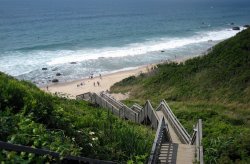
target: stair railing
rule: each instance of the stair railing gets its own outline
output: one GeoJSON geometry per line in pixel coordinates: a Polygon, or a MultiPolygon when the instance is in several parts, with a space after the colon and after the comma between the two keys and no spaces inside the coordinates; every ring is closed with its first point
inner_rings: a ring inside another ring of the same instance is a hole
{"type": "Polygon", "coordinates": [[[190,144],[195,145],[196,147],[196,161],[200,163],[201,164],[205,163],[204,162],[203,153],[202,138],[202,121],[203,120],[199,119],[194,129],[194,132],[192,136],[190,144]]]}
{"type": "Polygon", "coordinates": [[[162,103],[162,107],[161,109],[162,111],[165,115],[167,119],[180,139],[182,143],[187,144],[191,143],[190,142],[190,136],[189,134],[182,125],[172,111],[168,105],[165,100],[162,100],[161,105],[162,103]]]}
{"type": "Polygon", "coordinates": [[[160,151],[160,149],[162,142],[164,132],[162,131],[164,131],[166,127],[165,125],[165,121],[163,117],[162,117],[160,121],[159,120],[159,125],[158,125],[154,141],[152,147],[150,155],[148,162],[148,164],[156,164],[157,162],[160,151]]]}
{"type": "Polygon", "coordinates": [[[40,156],[47,155],[48,155],[56,159],[58,163],[84,163],[101,164],[113,164],[116,162],[100,160],[96,159],[90,159],[92,158],[74,156],[69,155],[61,158],[61,156],[58,152],[54,152],[49,150],[35,148],[27,146],[19,145],[0,141],[0,149],[8,150],[10,151],[21,152],[32,153],[40,156]],[[59,162],[60,161],[62,162],[59,162]]]}

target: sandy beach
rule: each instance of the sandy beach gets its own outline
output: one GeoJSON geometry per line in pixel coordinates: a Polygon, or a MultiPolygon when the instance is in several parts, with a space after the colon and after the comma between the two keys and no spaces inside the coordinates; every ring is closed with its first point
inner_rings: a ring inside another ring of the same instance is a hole
{"type": "MultiPolygon", "coordinates": [[[[141,73],[144,73],[148,71],[154,65],[149,65],[151,66],[143,66],[136,69],[118,72],[100,76],[99,74],[94,75],[93,79],[87,78],[70,82],[62,83],[52,84],[48,86],[48,91],[46,87],[42,87],[41,89],[47,92],[55,94],[56,93],[60,95],[68,98],[75,99],[76,95],[82,94],[87,92],[91,92],[100,93],[98,92],[109,90],[112,85],[117,82],[121,81],[121,80],[130,76],[137,76],[141,73]],[[98,85],[97,81],[98,83],[99,81],[99,87],[98,85]]],[[[119,99],[124,99],[127,95],[116,94],[116,98],[119,99]]]]}
{"type": "MultiPolygon", "coordinates": [[[[117,82],[121,81],[125,78],[132,76],[137,76],[141,74],[139,73],[145,73],[151,71],[152,68],[163,62],[159,62],[161,63],[158,63],[147,65],[142,66],[135,69],[123,71],[112,73],[105,75],[99,76],[99,74],[95,74],[93,78],[92,79],[88,78],[84,78],[80,80],[76,80],[71,82],[59,83],[55,83],[48,86],[48,90],[45,86],[40,88],[45,91],[50,93],[55,94],[55,93],[63,97],[66,97],[71,99],[75,99],[77,95],[82,94],[87,92],[91,92],[100,93],[101,91],[105,91],[110,90],[110,87],[117,82]],[[99,87],[98,85],[97,81],[98,83],[99,81],[99,87]]],[[[128,98],[129,94],[113,94],[113,95],[116,99],[121,100],[128,98]]],[[[177,58],[173,61],[180,63],[192,57],[187,57],[183,58],[177,58]]],[[[167,61],[162,61],[165,62],[167,61]]]]}

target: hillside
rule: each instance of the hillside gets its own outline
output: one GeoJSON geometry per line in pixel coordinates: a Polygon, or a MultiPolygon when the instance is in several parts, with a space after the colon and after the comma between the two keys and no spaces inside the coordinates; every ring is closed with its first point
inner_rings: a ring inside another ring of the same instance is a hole
{"type": "MultiPolygon", "coordinates": [[[[6,142],[25,145],[37,148],[41,148],[57,152],[63,156],[68,155],[80,156],[106,160],[124,162],[130,160],[145,160],[150,152],[154,136],[154,132],[147,128],[127,121],[122,120],[110,114],[101,108],[93,106],[85,102],[73,100],[68,100],[50,95],[40,90],[35,86],[27,82],[17,80],[0,72],[0,140],[6,142]]],[[[23,152],[19,153],[3,150],[1,150],[0,157],[0,161],[9,161],[21,163],[24,162],[33,163],[42,162],[55,162],[55,159],[48,156],[37,156],[33,154],[23,152]]]]}
{"type": "Polygon", "coordinates": [[[204,138],[203,143],[205,147],[204,151],[206,163],[250,163],[250,69],[250,28],[239,33],[235,36],[216,45],[209,54],[191,59],[179,64],[174,62],[159,64],[157,69],[145,74],[142,74],[138,77],[130,77],[114,85],[111,89],[112,92],[130,92],[130,98],[124,102],[129,104],[134,102],[141,103],[148,99],[152,100],[156,105],[162,99],[167,100],[177,116],[190,132],[196,119],[202,118],[204,123],[204,138]]]}

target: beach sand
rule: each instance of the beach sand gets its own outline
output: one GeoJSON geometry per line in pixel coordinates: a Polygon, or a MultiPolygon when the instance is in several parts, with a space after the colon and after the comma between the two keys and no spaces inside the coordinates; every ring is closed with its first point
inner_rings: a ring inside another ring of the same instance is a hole
{"type": "MultiPolygon", "coordinates": [[[[141,73],[144,73],[148,71],[153,65],[149,65],[151,66],[143,66],[136,69],[118,72],[105,75],[102,75],[101,79],[98,73],[95,77],[95,74],[93,79],[87,78],[70,82],[52,84],[48,86],[48,91],[46,87],[42,87],[41,89],[47,92],[55,94],[56,93],[60,95],[61,96],[66,97],[71,99],[75,99],[77,95],[82,94],[87,92],[91,92],[100,93],[101,91],[105,91],[110,90],[110,87],[117,82],[121,81],[121,80],[130,76],[137,76],[141,73]],[[97,80],[100,84],[98,87],[97,80]],[[83,85],[80,84],[82,83],[83,85]]],[[[124,94],[113,94],[116,98],[121,100],[127,98],[128,94],[122,95],[124,94]]]]}
{"type": "MultiPolygon", "coordinates": [[[[145,73],[151,71],[152,67],[158,66],[156,65],[161,63],[155,63],[157,64],[152,64],[144,66],[139,67],[136,69],[118,72],[105,75],[103,75],[100,79],[99,74],[95,75],[93,79],[87,78],[70,82],[52,84],[48,86],[48,91],[46,87],[39,88],[47,92],[54,94],[56,93],[60,96],[72,99],[75,99],[77,95],[82,94],[87,92],[91,92],[100,93],[101,91],[105,91],[110,90],[110,87],[117,82],[118,82],[130,76],[137,76],[141,74],[141,73],[145,73]],[[100,84],[98,87],[97,80],[100,84]],[[82,83],[83,85],[80,84],[82,83]]],[[[126,93],[128,94],[112,94],[112,96],[118,100],[123,100],[128,98],[130,94],[126,93]]],[[[188,57],[184,58],[179,58],[174,60],[174,61],[179,63],[184,61],[190,58],[191,57],[188,57]]],[[[167,61],[162,61],[165,62],[167,61]]]]}

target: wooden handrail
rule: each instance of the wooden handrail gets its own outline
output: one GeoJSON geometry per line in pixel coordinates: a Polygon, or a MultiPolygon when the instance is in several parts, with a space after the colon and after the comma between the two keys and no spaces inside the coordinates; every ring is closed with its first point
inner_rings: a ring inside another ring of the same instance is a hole
{"type": "Polygon", "coordinates": [[[165,100],[164,101],[163,99],[164,105],[165,103],[168,108],[170,112],[173,116],[177,123],[184,132],[187,137],[190,138],[190,135],[189,134],[183,126],[179,121],[172,111],[168,104],[165,100]]]}
{"type": "Polygon", "coordinates": [[[138,113],[142,110],[139,108],[138,107],[138,106],[134,105],[130,107],[131,109],[137,113],[138,113]]]}
{"type": "Polygon", "coordinates": [[[144,108],[143,107],[136,103],[134,103],[133,106],[136,106],[140,109],[144,108]]]}
{"type": "Polygon", "coordinates": [[[147,112],[147,114],[151,121],[151,123],[154,129],[157,129],[158,123],[160,120],[154,109],[151,104],[149,100],[147,100],[146,105],[145,103],[144,110],[148,111],[147,112]]]}
{"type": "Polygon", "coordinates": [[[162,109],[161,107],[162,112],[166,115],[169,122],[172,126],[175,132],[178,136],[180,138],[181,142],[185,144],[189,144],[190,142],[190,137],[186,130],[185,129],[180,123],[177,119],[176,117],[171,110],[167,107],[166,102],[162,101],[162,109]]]}
{"type": "Polygon", "coordinates": [[[160,146],[161,148],[162,139],[163,131],[165,128],[165,121],[163,117],[162,117],[157,128],[157,129],[154,141],[152,147],[150,155],[148,162],[148,164],[156,164],[157,162],[157,158],[159,154],[160,146]]]}
{"type": "Polygon", "coordinates": [[[102,97],[103,97],[108,100],[112,102],[118,106],[118,108],[122,108],[124,104],[123,104],[119,101],[115,99],[109,95],[107,95],[107,94],[103,92],[99,95],[102,97]]]}
{"type": "Polygon", "coordinates": [[[76,96],[76,99],[81,99],[79,100],[83,99],[86,99],[86,97],[90,97],[91,96],[91,92],[86,92],[88,93],[81,94],[76,96]]]}
{"type": "Polygon", "coordinates": [[[119,108],[123,114],[125,118],[126,118],[132,121],[139,123],[139,112],[138,110],[136,111],[130,108],[124,104],[119,101],[118,101],[109,95],[105,93],[101,93],[101,95],[100,96],[108,101],[112,104],[113,104],[119,108]]]}
{"type": "MultiPolygon", "coordinates": [[[[61,157],[59,153],[48,150],[35,148],[30,147],[21,145],[13,144],[1,141],[0,142],[0,149],[10,150],[11,151],[22,152],[31,153],[39,155],[49,155],[55,158],[59,159],[61,157]]],[[[76,162],[86,162],[96,164],[113,164],[116,162],[102,160],[94,159],[84,157],[70,156],[71,155],[63,157],[63,160],[67,160],[72,161],[72,160],[76,162]]]]}

